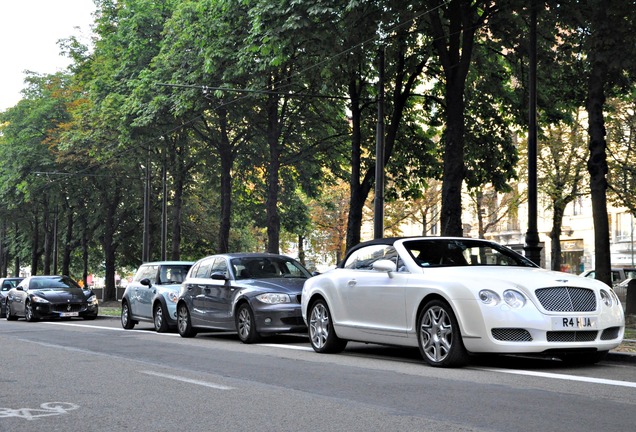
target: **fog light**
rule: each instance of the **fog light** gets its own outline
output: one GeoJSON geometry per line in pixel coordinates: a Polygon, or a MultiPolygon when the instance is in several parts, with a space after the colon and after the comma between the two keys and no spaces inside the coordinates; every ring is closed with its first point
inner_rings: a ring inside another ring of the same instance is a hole
{"type": "Polygon", "coordinates": [[[265,323],[267,324],[271,324],[272,321],[271,318],[265,318],[265,323]]]}

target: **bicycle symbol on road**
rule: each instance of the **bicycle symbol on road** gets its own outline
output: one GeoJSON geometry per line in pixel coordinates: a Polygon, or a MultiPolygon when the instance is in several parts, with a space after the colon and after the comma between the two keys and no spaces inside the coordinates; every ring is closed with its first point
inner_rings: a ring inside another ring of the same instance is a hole
{"type": "Polygon", "coordinates": [[[75,404],[66,402],[48,402],[40,405],[40,409],[34,408],[25,408],[13,409],[0,407],[0,418],[11,418],[9,417],[23,418],[27,420],[33,420],[37,418],[65,414],[69,411],[79,408],[79,406],[75,404]]]}

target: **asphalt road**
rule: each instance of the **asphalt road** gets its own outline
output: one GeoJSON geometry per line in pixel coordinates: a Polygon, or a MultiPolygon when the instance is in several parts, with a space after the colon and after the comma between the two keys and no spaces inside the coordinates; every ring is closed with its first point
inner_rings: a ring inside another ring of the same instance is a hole
{"type": "Polygon", "coordinates": [[[101,318],[91,322],[81,320],[33,323],[0,321],[0,431],[68,430],[115,431],[403,431],[632,431],[636,422],[636,365],[608,360],[594,366],[567,368],[557,361],[505,357],[484,358],[463,369],[437,369],[425,365],[415,350],[352,343],[342,355],[320,355],[312,351],[305,336],[273,337],[258,345],[242,345],[235,335],[225,333],[203,334],[188,340],[174,334],[157,334],[144,322],[128,332],[121,329],[118,320],[101,318]]]}

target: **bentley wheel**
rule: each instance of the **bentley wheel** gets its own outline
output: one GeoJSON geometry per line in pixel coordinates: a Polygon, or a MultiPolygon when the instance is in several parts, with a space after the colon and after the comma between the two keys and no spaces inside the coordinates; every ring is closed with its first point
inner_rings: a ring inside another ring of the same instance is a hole
{"type": "Polygon", "coordinates": [[[324,300],[319,300],[312,304],[309,313],[309,336],[312,347],[316,352],[323,353],[335,353],[340,352],[345,349],[348,341],[338,338],[333,327],[332,321],[329,309],[324,300]]]}
{"type": "Polygon", "coordinates": [[[183,337],[193,337],[197,334],[196,330],[192,327],[191,318],[189,311],[186,305],[182,303],[178,305],[177,312],[177,326],[179,334],[183,337]]]}
{"type": "Polygon", "coordinates": [[[26,302],[25,305],[25,317],[26,321],[30,322],[34,322],[38,320],[34,312],[31,302],[26,302]]]}
{"type": "Polygon", "coordinates": [[[154,307],[153,314],[153,318],[155,329],[158,333],[163,333],[168,332],[169,328],[167,320],[164,314],[164,309],[162,303],[157,303],[154,307]]]}
{"type": "Polygon", "coordinates": [[[468,362],[468,354],[463,344],[458,323],[451,308],[445,302],[438,300],[433,300],[427,304],[421,311],[418,317],[417,325],[419,349],[423,357],[431,366],[440,367],[456,367],[464,365],[468,362]]]}
{"type": "Polygon", "coordinates": [[[130,308],[126,300],[122,302],[121,317],[121,323],[123,328],[126,329],[133,329],[135,325],[135,323],[133,319],[132,318],[130,308]]]}
{"type": "Polygon", "coordinates": [[[240,340],[245,344],[254,343],[260,340],[260,335],[257,333],[253,311],[247,303],[242,303],[239,307],[236,313],[235,318],[236,329],[240,340]]]}

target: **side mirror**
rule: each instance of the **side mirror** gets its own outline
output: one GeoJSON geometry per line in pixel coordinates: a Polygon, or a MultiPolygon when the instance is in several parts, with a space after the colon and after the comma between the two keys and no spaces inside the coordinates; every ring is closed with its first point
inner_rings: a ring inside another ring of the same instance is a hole
{"type": "Polygon", "coordinates": [[[216,280],[226,280],[228,279],[225,272],[216,272],[211,274],[211,279],[216,280]]]}
{"type": "Polygon", "coordinates": [[[152,284],[149,278],[145,278],[141,280],[140,279],[140,284],[146,286],[150,287],[152,284]]]}
{"type": "Polygon", "coordinates": [[[24,287],[22,286],[16,286],[16,290],[20,291],[24,291],[24,287]]]}
{"type": "Polygon", "coordinates": [[[393,261],[384,259],[386,260],[380,260],[376,261],[372,264],[372,268],[377,271],[386,272],[392,272],[396,271],[396,265],[393,261]]]}

